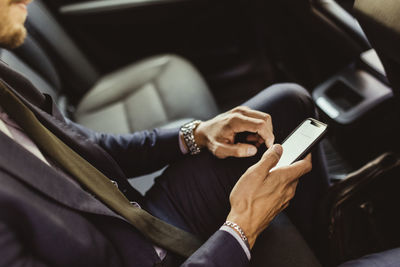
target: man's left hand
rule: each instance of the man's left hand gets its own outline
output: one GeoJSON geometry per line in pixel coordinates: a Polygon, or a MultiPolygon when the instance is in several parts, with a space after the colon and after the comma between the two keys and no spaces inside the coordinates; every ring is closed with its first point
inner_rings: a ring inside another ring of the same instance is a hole
{"type": "Polygon", "coordinates": [[[251,109],[243,106],[240,106],[221,114],[210,120],[202,122],[198,125],[194,132],[195,142],[202,148],[207,147],[217,158],[236,157],[249,157],[255,155],[257,152],[257,148],[260,144],[265,143],[267,147],[273,146],[274,140],[273,129],[271,116],[269,114],[251,109]],[[246,141],[254,144],[242,143],[235,143],[235,135],[242,132],[250,132],[246,139],[246,141]]]}

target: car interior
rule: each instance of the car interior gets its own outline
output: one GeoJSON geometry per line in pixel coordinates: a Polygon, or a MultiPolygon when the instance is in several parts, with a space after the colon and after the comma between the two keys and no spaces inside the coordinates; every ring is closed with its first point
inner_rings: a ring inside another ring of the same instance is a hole
{"type": "MultiPolygon", "coordinates": [[[[400,60],[395,32],[371,21],[365,14],[359,17],[353,8],[354,0],[291,0],[269,1],[221,0],[217,1],[199,0],[36,0],[29,5],[29,14],[27,22],[28,38],[23,46],[13,51],[0,48],[0,59],[12,68],[26,76],[43,92],[50,95],[69,119],[97,131],[113,133],[126,133],[159,127],[179,126],[193,118],[205,120],[242,103],[270,85],[282,82],[292,82],[300,84],[310,92],[320,115],[320,120],[330,125],[328,135],[322,142],[330,183],[334,183],[384,152],[398,151],[399,117],[398,79],[396,75],[400,60]]],[[[152,175],[130,180],[131,184],[144,194],[152,184],[152,175]]]]}

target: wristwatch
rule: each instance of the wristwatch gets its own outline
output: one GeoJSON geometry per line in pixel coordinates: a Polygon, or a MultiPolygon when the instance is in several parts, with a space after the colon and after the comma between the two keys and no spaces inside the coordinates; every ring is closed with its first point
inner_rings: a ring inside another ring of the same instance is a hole
{"type": "Polygon", "coordinates": [[[184,140],[189,150],[191,155],[195,155],[200,153],[202,151],[201,150],[197,144],[194,137],[194,131],[196,128],[201,122],[200,120],[195,120],[185,124],[180,128],[180,132],[182,133],[184,140]]]}

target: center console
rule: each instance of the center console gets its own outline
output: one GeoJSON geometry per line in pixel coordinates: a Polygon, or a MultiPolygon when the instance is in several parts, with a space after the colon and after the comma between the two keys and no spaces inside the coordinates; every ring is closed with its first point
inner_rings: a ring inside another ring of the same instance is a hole
{"type": "Polygon", "coordinates": [[[326,81],[313,90],[313,98],[316,104],[327,116],[340,125],[349,125],[364,117],[370,111],[386,100],[393,98],[393,93],[386,80],[383,66],[374,50],[371,49],[361,55],[359,62],[351,65],[326,81]]]}
{"type": "Polygon", "coordinates": [[[358,60],[316,87],[312,93],[313,99],[319,109],[322,120],[329,124],[328,139],[323,143],[329,170],[332,179],[343,179],[349,171],[356,169],[380,154],[394,149],[393,140],[397,140],[396,133],[397,109],[394,99],[393,92],[388,83],[383,66],[373,49],[363,53],[358,60]]]}

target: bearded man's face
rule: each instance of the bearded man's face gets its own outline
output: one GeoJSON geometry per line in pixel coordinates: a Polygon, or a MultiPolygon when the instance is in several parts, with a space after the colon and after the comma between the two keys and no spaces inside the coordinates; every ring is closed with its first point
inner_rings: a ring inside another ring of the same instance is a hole
{"type": "Polygon", "coordinates": [[[0,46],[11,49],[20,46],[23,42],[26,36],[26,30],[24,26],[25,21],[27,16],[27,6],[31,0],[0,0],[0,46]]]}

